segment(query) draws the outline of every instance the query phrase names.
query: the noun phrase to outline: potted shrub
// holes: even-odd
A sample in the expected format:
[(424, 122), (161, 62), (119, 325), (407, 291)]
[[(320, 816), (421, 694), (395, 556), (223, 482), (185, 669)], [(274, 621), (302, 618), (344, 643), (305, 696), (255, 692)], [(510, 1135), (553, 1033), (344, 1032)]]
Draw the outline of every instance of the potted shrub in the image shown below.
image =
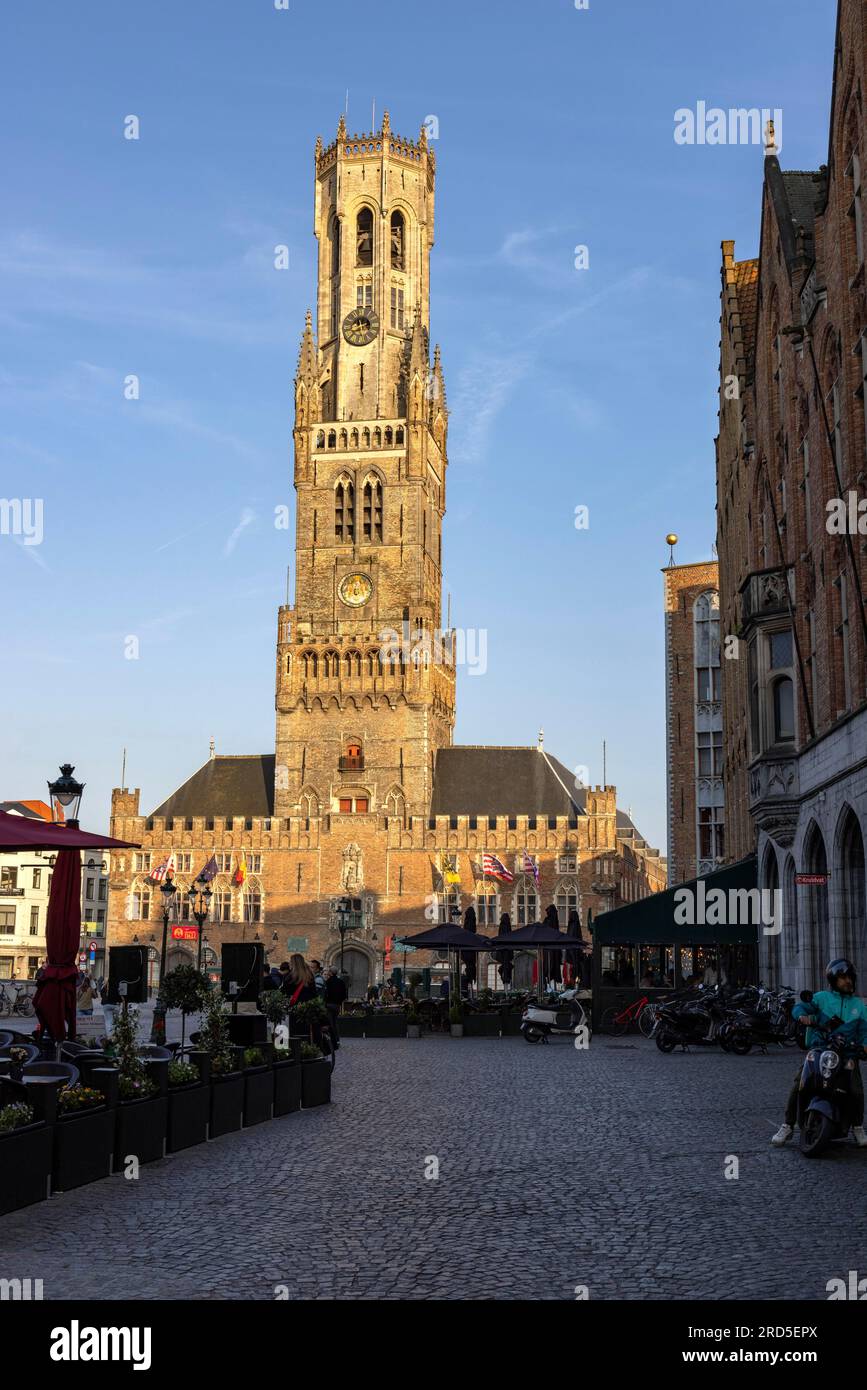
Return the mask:
[(182, 1013), (182, 1028), (181, 1051), (183, 1052), (185, 1044), (185, 1033), (187, 1018), (193, 1014), (200, 1014), (206, 1007), (211, 991), (210, 981), (206, 975), (191, 965), (182, 965), (166, 973), (160, 992), (163, 1006), (166, 1010), (177, 1009)]
[(488, 990), (479, 992), (476, 1002), (475, 1007), (466, 1013), (463, 1020), (465, 1036), (493, 1036), (500, 1037), (500, 1021), (499, 1014), (494, 1007), (493, 994)]
[(302, 1104), (305, 1109), (329, 1103), (331, 1098), (331, 1066), (329, 1061), (324, 1057), (320, 1048), (310, 1043), (301, 1043), (301, 1066)]
[(0, 1215), (13, 1211), (44, 1199), (49, 1195), (52, 1163), (52, 1129), (43, 1121), (35, 1119), (33, 1107), (22, 1101), (0, 1106)]
[(268, 990), (261, 995), (258, 1002), (258, 1008), (271, 1026), (271, 1040), (275, 1041), (276, 1030), (285, 1020), (290, 1008), (288, 997), (282, 990)]
[(229, 1037), (228, 1021), (219, 987), (211, 990), (205, 1007), (204, 1020), (198, 1044), (209, 1056), (211, 1085), (209, 1138), (213, 1139), (223, 1134), (240, 1130), (243, 1120), (244, 1098), (244, 1076), (241, 1067), (237, 1065), (236, 1050)]
[(328, 1024), (329, 1020), (327, 1009), (323, 1000), (318, 996), (305, 1002), (291, 1007), (288, 1012), (290, 1035), (303, 1038), (312, 1043), (314, 1039), (314, 1034), (317, 1027)]
[(409, 1038), (420, 1038), (421, 1034), (421, 1016), (413, 999), (411, 1002), (406, 1015), (406, 1036)]
[(57, 1120), (53, 1127), (52, 1191), (66, 1191), (107, 1176), (111, 1173), (114, 1150), (115, 1126), (115, 1107), (109, 1107), (101, 1091), (79, 1084), (65, 1087), (59, 1092)]
[(246, 1127), (271, 1119), (274, 1097), (274, 1075), (270, 1062), (262, 1048), (253, 1046), (244, 1050), (244, 1099), (243, 1123)]
[(463, 1023), (463, 1013), (461, 1004), (456, 1001), (451, 1004), (449, 1011), (449, 1016), (450, 1032), (452, 1037), (462, 1037), (464, 1032)]
[(207, 1140), (210, 1111), (210, 1086), (203, 1084), (201, 1070), (196, 1063), (174, 1060), (168, 1064), (168, 1108), (166, 1142), (166, 1152), (177, 1152)]
[(345, 1037), (364, 1037), (367, 1016), (367, 1012), (364, 1006), (358, 1003), (348, 1003), (343, 1006), (339, 1019), (339, 1030), (341, 1039)]
[(300, 1110), (301, 1104), (301, 1081), (300, 1050), (301, 1044), (291, 1041), (288, 1048), (275, 1048), (273, 1065), (274, 1087), (274, 1099), (273, 1114), (275, 1118)]
[(129, 1158), (134, 1157), (142, 1164), (164, 1157), (167, 1114), (167, 1097), (160, 1094), (158, 1085), (152, 1080), (138, 1049), (139, 1014), (137, 1008), (124, 1004), (115, 1021), (113, 1036), (115, 1063), (119, 1072), (114, 1161), (116, 1169), (121, 1169)]

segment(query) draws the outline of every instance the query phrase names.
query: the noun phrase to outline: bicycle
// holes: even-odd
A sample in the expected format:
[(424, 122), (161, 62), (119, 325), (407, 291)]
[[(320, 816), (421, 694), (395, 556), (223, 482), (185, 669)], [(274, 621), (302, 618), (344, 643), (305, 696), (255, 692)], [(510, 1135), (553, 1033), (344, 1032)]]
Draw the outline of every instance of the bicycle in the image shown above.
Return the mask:
[(613, 1006), (604, 1012), (600, 1021), (601, 1030), (618, 1036), (622, 1036), (636, 1026), (646, 1038), (652, 1037), (656, 1024), (656, 1007), (646, 995), (622, 1009)]
[(0, 1015), (18, 1015), (22, 1017), (33, 1017), (34, 1009), (33, 999), (30, 992), (24, 989), (24, 985), (16, 982), (10, 982), (15, 991), (14, 1000), (10, 998), (4, 983), (0, 981)]

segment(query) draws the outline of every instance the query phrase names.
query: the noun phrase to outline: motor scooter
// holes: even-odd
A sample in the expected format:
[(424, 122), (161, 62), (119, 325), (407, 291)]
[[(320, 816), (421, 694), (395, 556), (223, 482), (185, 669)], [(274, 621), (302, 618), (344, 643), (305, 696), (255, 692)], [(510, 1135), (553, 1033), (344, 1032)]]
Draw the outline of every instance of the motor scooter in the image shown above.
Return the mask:
[[(821, 1045), (811, 1045), (804, 1059), (798, 1095), (799, 1148), (804, 1157), (816, 1157), (824, 1153), (833, 1141), (845, 1139), (856, 1118), (852, 1079), (857, 1057), (864, 1056), (864, 1048), (835, 1032), (843, 1021), (835, 1016), (824, 1028), (813, 1023), (812, 1028), (823, 1037)], [(811, 991), (802, 991), (800, 999), (809, 1004), (814, 996)]]
[(577, 988), (569, 988), (551, 999), (540, 1002), (533, 1000), (529, 1001), (522, 1018), (520, 1031), (528, 1043), (547, 1043), (551, 1036), (575, 1035), (576, 1029), (583, 1026), (587, 1028), (587, 1037), (591, 1037), (591, 1023), (577, 995)]

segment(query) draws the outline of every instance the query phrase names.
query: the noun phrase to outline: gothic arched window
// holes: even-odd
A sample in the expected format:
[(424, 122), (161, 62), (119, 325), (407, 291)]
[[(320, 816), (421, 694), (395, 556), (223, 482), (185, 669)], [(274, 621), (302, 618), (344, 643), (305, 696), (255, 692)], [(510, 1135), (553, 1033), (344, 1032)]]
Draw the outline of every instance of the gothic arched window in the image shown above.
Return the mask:
[(405, 267), (405, 225), (403, 215), (398, 211), (394, 211), (391, 217), (391, 268), (403, 271)]
[(365, 540), (382, 541), (382, 484), (376, 476), (369, 476), (365, 482), (363, 492), (363, 535)]
[(357, 217), (356, 230), (356, 266), (373, 266), (373, 215), (371, 210), (365, 207), (360, 210)]
[(349, 478), (341, 477), (338, 481), (335, 488), (335, 539), (343, 541), (351, 541), (355, 540), (354, 486)]
[(340, 225), (337, 218), (333, 216), (330, 226), (331, 254), (331, 272), (332, 276), (337, 276), (340, 271)]

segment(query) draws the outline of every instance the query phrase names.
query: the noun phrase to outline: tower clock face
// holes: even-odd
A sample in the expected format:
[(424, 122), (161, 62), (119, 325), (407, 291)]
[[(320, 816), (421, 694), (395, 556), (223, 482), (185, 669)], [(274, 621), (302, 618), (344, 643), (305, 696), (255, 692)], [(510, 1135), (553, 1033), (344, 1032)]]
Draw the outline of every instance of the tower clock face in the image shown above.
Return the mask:
[(369, 577), (362, 573), (353, 572), (343, 577), (339, 585), (338, 594), (343, 603), (351, 607), (358, 607), (368, 603), (373, 591), (373, 584)]
[(342, 325), (344, 337), (352, 346), (363, 346), (369, 344), (379, 333), (380, 323), (378, 314), (371, 308), (358, 307), (349, 313), (344, 320)]

